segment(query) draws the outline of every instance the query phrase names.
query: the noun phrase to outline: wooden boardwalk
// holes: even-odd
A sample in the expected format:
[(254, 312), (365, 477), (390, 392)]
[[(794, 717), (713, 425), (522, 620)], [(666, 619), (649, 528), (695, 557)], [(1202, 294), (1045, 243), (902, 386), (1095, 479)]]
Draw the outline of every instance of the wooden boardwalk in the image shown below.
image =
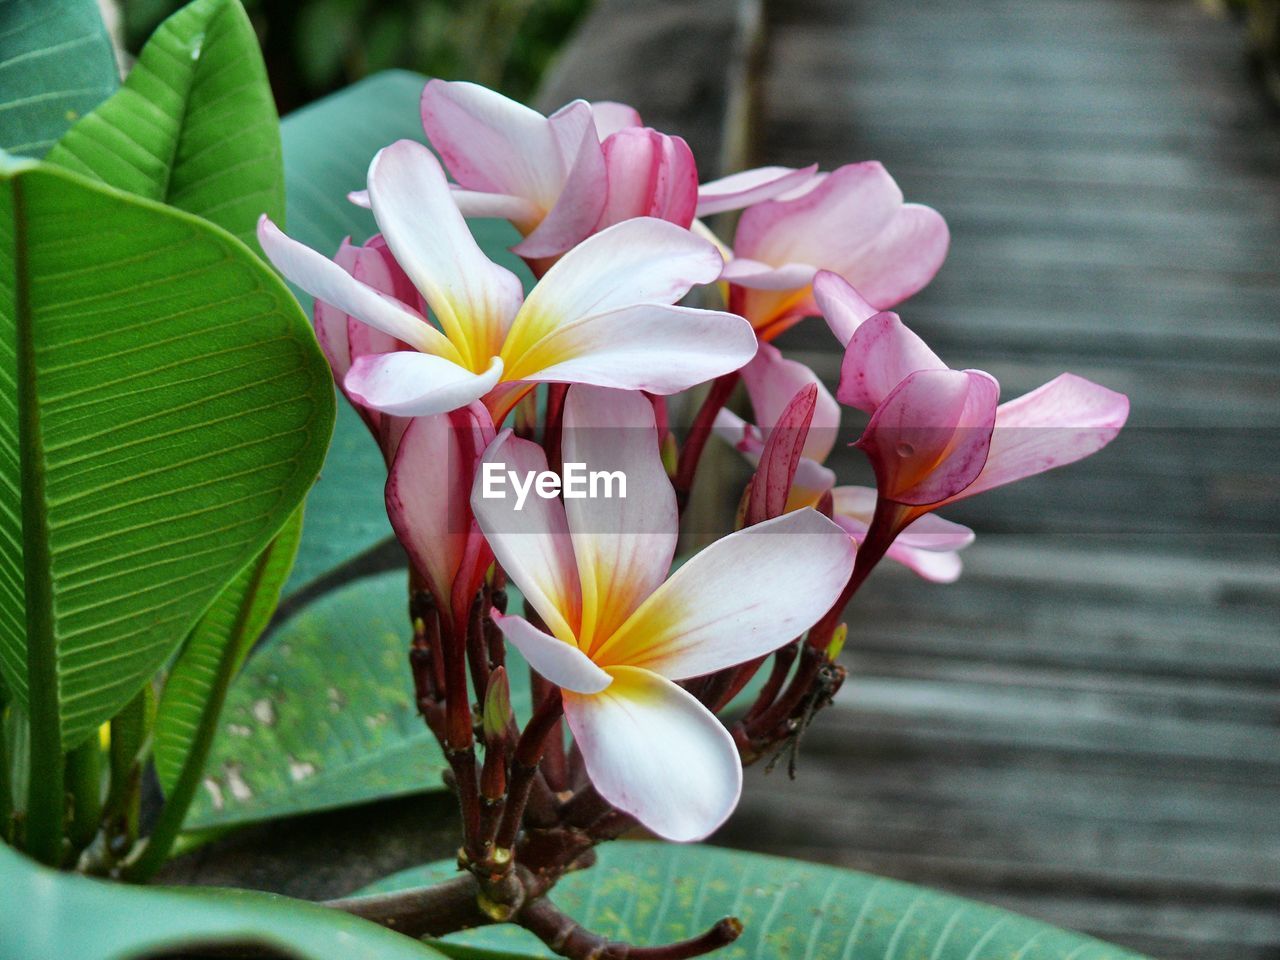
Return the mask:
[[(942, 210), (953, 230), (952, 254), (935, 282), (900, 312), (953, 365), (986, 368), (1000, 378), (1006, 399), (1069, 369), (1130, 394), (1132, 424), (1111, 449), (1083, 464), (965, 503), (947, 513), (980, 531), (960, 584), (940, 588), (882, 569), (850, 610), (849, 684), (805, 740), (799, 783), (756, 773), (720, 842), (852, 866), (955, 890), (1174, 960), (1259, 960), (1280, 958), (1280, 291), (1280, 124), (1245, 77), (1240, 31), (1187, 0), (773, 0), (758, 161), (796, 164), (880, 158), (912, 198)], [(801, 325), (782, 342), (834, 384), (839, 360), (823, 325)], [(866, 473), (851, 450), (833, 463), (844, 477)], [(849, 411), (850, 440), (862, 423)]]

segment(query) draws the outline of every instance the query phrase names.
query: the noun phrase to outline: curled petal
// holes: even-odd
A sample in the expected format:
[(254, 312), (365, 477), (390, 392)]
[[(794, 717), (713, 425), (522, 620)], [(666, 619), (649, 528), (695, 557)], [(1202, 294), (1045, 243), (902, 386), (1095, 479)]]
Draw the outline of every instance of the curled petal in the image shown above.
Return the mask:
[(885, 312), (871, 317), (857, 328), (847, 345), (842, 364), (837, 396), (842, 403), (872, 413), (897, 385), (912, 373), (923, 370), (947, 370), (947, 366), (918, 336), (904, 325), (896, 314)]
[(1130, 405), (1126, 396), (1072, 374), (1063, 374), (1028, 394), (1004, 404), (997, 410), (990, 452), (983, 470), (974, 483), (953, 499), (969, 496), (1082, 459), (1105, 447), (1117, 434), (1127, 420)]
[[(961, 574), (962, 564), (958, 551), (973, 543), (974, 535), (970, 529), (929, 513), (918, 518), (897, 537), (886, 553), (886, 557), (905, 566), (926, 580), (939, 583), (953, 583)], [(833, 520), (850, 534), (859, 545), (865, 538), (875, 509), (876, 491), (867, 487), (844, 486), (833, 489)]]
[(737, 369), (749, 361), (756, 349), (756, 340), (749, 324), (735, 314), (656, 304), (643, 304), (615, 309), (564, 324), (552, 330), (524, 354), (512, 357), (509, 379), (542, 382), (573, 382), (666, 395), (678, 392)]
[(528, 258), (554, 257), (568, 250), (590, 235), (606, 202), (607, 182), (603, 152), (592, 120), (590, 106), (584, 101), (575, 101), (554, 114), (547, 120), (559, 151), (564, 172), (557, 198), (541, 222), (523, 241), (511, 249), (519, 255)]
[(471, 508), (499, 563), (556, 637), (575, 646), (581, 611), (581, 592), (573, 549), (562, 502), (554, 497), (545, 499), (531, 489), (521, 505), (510, 483), (489, 485), (486, 465), (493, 464), (495, 473), (515, 472), (520, 478), (535, 476), (548, 469), (545, 453), (537, 444), (513, 437), (509, 429), (500, 434), (484, 453), (471, 493)]
[(454, 202), (442, 169), (429, 149), (413, 141), (401, 140), (379, 151), (370, 165), (368, 178), (373, 214), (395, 258), (431, 307), (450, 341), (460, 350), (467, 365), (475, 369), (499, 352), (508, 328), (522, 300), (523, 288), (513, 273), (491, 262), (481, 251)]
[(840, 422), (839, 405), (813, 371), (804, 364), (786, 358), (771, 344), (761, 343), (755, 358), (742, 369), (742, 377), (752, 404), (756, 425), (766, 430), (774, 426), (796, 392), (808, 385), (813, 385), (817, 392), (811, 426), (803, 450), (803, 456), (819, 463), (825, 460), (834, 445)]
[(584, 649), (591, 650), (597, 641), (606, 640), (665, 579), (673, 559), (678, 533), (678, 518), (674, 491), (661, 460), (652, 404), (639, 392), (612, 390), (578, 384), (569, 389), (564, 408), (562, 447), (564, 462), (582, 464), (591, 472), (609, 472), (625, 484), (625, 495), (574, 497), (566, 491), (564, 502), (582, 586), (582, 624), (577, 636)]
[(590, 695), (564, 694), (565, 717), (583, 756), (588, 776), (598, 791), (612, 805), (636, 817), (647, 828), (670, 841), (687, 842), (702, 839), (719, 827), (734, 809), (741, 792), (742, 772), (737, 750), (727, 730), (693, 696), (670, 681), (649, 671), (621, 666), (608, 670), (614, 681), (600, 693)]
[(456, 410), (482, 397), (498, 383), (502, 373), (502, 361), (495, 356), (486, 372), (478, 374), (445, 359), (427, 354), (405, 351), (359, 357), (354, 363), (344, 379), (345, 389), (354, 401), (386, 413), (404, 417), (424, 416)]
[(800, 169), (773, 166), (754, 168), (701, 184), (698, 189), (697, 216), (702, 217), (725, 211), (742, 209), (755, 203), (775, 198), (808, 183), (817, 171), (817, 163)]
[(597, 225), (598, 229), (636, 217), (656, 217), (686, 228), (692, 223), (697, 199), (697, 171), (692, 152), (683, 139), (662, 134), (649, 128), (630, 127), (613, 134), (602, 143), (607, 174), (607, 200)]
[(861, 324), (879, 311), (868, 303), (845, 279), (837, 274), (823, 270), (815, 275), (813, 283), (814, 298), (829, 327), (842, 346), (847, 346), (855, 331)]
[[(318, 342), (339, 384), (350, 367), (352, 360), (348, 335), (348, 324), (350, 317), (345, 311), (322, 300), (316, 300), (313, 309), (314, 328)], [(353, 275), (360, 248), (352, 244), (349, 237), (343, 240), (333, 262), (348, 273)]]
[(516, 647), (531, 667), (546, 679), (568, 692), (582, 694), (595, 694), (606, 689), (613, 682), (611, 676), (600, 668), (574, 644), (549, 635), (517, 616), (507, 616), (494, 611), (491, 615), (506, 639)]
[(817, 398), (817, 386), (810, 382), (800, 388), (770, 430), (760, 456), (760, 464), (752, 480), (744, 520), (745, 525), (752, 525), (781, 515), (786, 509), (808, 434)]
[(875, 470), (880, 497), (899, 503), (920, 506), (936, 504), (958, 494), (975, 481), (987, 459), (999, 393), (998, 383), (988, 374), (978, 371), (943, 370), (916, 371), (904, 379), (877, 409), (857, 445), (867, 454)]
[(812, 509), (802, 509), (732, 533), (698, 553), (671, 576), (593, 656), (603, 667), (620, 664), (643, 667), (675, 680), (698, 676), (763, 656), (802, 633), (828, 611), (849, 579), (853, 561), (853, 544), (845, 532)]
[(790, 291), (810, 284), (818, 270), (812, 264), (788, 263), (778, 266), (774, 266), (744, 257), (736, 257), (725, 263), (720, 279), (749, 289), (775, 291)]
[(639, 112), (631, 106), (616, 101), (595, 101), (590, 104), (593, 119), (598, 137), (602, 142), (616, 132), (631, 127), (643, 126)]
[(932, 208), (916, 204), (904, 204), (891, 221), (871, 242), (856, 251), (850, 250), (845, 257), (832, 260), (830, 265), (845, 277), (871, 303), (883, 309), (894, 306), (924, 288), (937, 273), (946, 257), (950, 240), (948, 228), (942, 216)]
[(358, 281), (343, 267), (284, 234), (264, 215), (258, 222), (258, 239), (266, 255), (285, 277), (319, 300), (417, 349), (453, 360), (459, 360), (458, 352), (449, 341), (413, 309)]

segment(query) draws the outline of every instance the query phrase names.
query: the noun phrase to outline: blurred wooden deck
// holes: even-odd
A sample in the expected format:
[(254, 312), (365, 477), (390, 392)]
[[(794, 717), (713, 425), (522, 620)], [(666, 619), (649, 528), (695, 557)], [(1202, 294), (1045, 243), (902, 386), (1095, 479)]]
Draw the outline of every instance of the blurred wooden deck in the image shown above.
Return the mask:
[[(852, 866), (944, 887), (1114, 940), (1169, 960), (1274, 960), (1280, 956), (1280, 262), (1280, 126), (1246, 78), (1239, 30), (1186, 0), (773, 0), (759, 162), (883, 160), (911, 199), (937, 206), (953, 227), (952, 255), (934, 283), (900, 312), (952, 365), (984, 367), (999, 376), (1007, 399), (1067, 369), (1129, 393), (1134, 404), (1130, 428), (1108, 451), (1078, 466), (988, 495), (947, 512), (980, 531), (960, 584), (940, 588), (882, 569), (850, 609), (849, 684), (805, 740), (798, 783), (756, 773), (720, 842)], [(821, 321), (808, 321), (782, 343), (835, 384), (839, 359)], [(866, 473), (851, 450), (834, 463), (844, 478)], [(852, 440), (862, 424), (851, 411), (845, 425)]]

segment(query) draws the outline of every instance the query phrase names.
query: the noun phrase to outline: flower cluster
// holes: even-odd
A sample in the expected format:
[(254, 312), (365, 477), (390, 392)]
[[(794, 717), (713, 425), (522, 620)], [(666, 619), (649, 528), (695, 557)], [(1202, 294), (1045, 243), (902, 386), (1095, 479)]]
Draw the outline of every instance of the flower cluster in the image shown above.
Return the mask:
[[(1109, 443), (1127, 419), (1127, 398), (1068, 373), (1004, 405), (991, 374), (949, 368), (889, 309), (927, 285), (942, 264), (950, 237), (938, 212), (909, 202), (879, 163), (854, 163), (829, 171), (764, 167), (701, 184), (687, 143), (647, 126), (624, 104), (573, 102), (548, 118), (474, 84), (432, 81), (420, 101), (427, 145), (402, 140), (379, 151), (352, 202), (369, 206), (381, 232), (359, 247), (345, 240), (332, 260), (292, 240), (264, 217), (258, 238), (278, 270), (316, 298), (315, 329), (341, 389), (365, 420), (387, 459), (386, 509), (410, 560), (415, 640), (411, 658), (420, 711), (445, 748), (464, 816), (463, 860), (491, 916), (513, 917), (599, 842), (636, 824), (679, 842), (706, 837), (737, 804), (744, 763), (782, 748), (839, 687), (844, 605), (886, 555), (932, 581), (954, 581), (973, 532), (932, 512), (960, 499), (1084, 457)], [(755, 467), (731, 532), (671, 572), (682, 512), (709, 435), (729, 441)], [(822, 314), (844, 353), (835, 397), (810, 370), (767, 342), (799, 321)], [(869, 415), (856, 445), (872, 462), (877, 488), (842, 486), (824, 462), (839, 437), (842, 405)], [(526, 296), (515, 276), (482, 253), (466, 223), (473, 216), (505, 218), (523, 237), (513, 249), (539, 279)], [(522, 730), (511, 710), (505, 645), (516, 647), (533, 672), (534, 711)], [(625, 497), (573, 496), (558, 486), (571, 464), (625, 479)], [(553, 479), (550, 496), (494, 497), (484, 481), (491, 468)], [(712, 382), (681, 444), (669, 423), (666, 397)], [(699, 217), (741, 209), (732, 245), (720, 241)], [(679, 305), (695, 286), (722, 298), (721, 311)], [(749, 422), (726, 408), (740, 379), (753, 411)], [(507, 613), (507, 580), (523, 597), (523, 614)], [(767, 667), (749, 705), (733, 705), (755, 675)]]

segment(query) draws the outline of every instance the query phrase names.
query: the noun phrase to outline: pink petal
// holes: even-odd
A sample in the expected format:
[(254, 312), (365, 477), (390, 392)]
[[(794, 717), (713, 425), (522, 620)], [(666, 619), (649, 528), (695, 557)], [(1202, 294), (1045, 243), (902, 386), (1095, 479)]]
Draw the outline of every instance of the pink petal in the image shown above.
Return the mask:
[[(349, 314), (339, 308), (320, 300), (316, 300), (313, 309), (313, 319), (317, 340), (330, 365), (336, 381), (340, 384), (352, 361), (348, 337)], [(352, 244), (349, 237), (343, 240), (333, 262), (352, 275), (359, 255), (360, 248)]]
[(812, 383), (801, 387), (770, 430), (760, 456), (760, 465), (751, 482), (744, 523), (749, 526), (774, 518), (785, 512), (792, 485), (812, 418), (817, 397), (817, 387)]
[(638, 110), (628, 105), (612, 101), (593, 101), (590, 105), (598, 138), (603, 141), (613, 134), (625, 128), (643, 126)]
[(840, 422), (840, 407), (814, 372), (804, 364), (783, 357), (780, 351), (770, 344), (761, 343), (755, 358), (742, 369), (742, 377), (754, 411), (756, 424), (766, 430), (773, 427), (798, 390), (808, 385), (815, 385), (817, 393), (812, 422), (803, 450), (804, 457), (820, 463), (825, 460), (834, 445)]
[(462, 215), (466, 218), (494, 218), (508, 220), (524, 232), (531, 231), (542, 218), (542, 211), (531, 201), (522, 197), (505, 194), (488, 193), (452, 187), (450, 194)]
[(830, 266), (849, 280), (868, 301), (883, 309), (894, 306), (922, 289), (933, 279), (945, 259), (949, 245), (949, 231), (943, 217), (930, 207), (914, 204), (904, 204), (891, 221), (869, 244), (855, 250), (851, 246), (843, 259), (838, 255), (822, 266)]
[(725, 263), (720, 279), (750, 289), (776, 291), (789, 291), (811, 284), (817, 270), (812, 264), (790, 263), (774, 266), (744, 257), (735, 257)]
[(549, 210), (559, 196), (567, 173), (558, 140), (548, 119), (533, 110), (475, 83), (434, 79), (427, 83), (420, 102), (424, 131), (449, 172), (460, 185), (469, 190), (523, 197)]
[(359, 357), (353, 364), (344, 380), (344, 388), (355, 402), (392, 415), (412, 417), (448, 412), (464, 406), (484, 396), (501, 379), (502, 361), (495, 357), (485, 374), (476, 374), (455, 363), (433, 355), (413, 352), (396, 352)]
[(880, 497), (910, 505), (933, 505), (957, 494), (975, 481), (987, 459), (1000, 388), (992, 376), (979, 371), (943, 370), (916, 371), (904, 379), (877, 409), (857, 445), (865, 451), (875, 470)]
[[(886, 557), (907, 567), (926, 580), (942, 583), (954, 582), (960, 575), (962, 564), (956, 552), (972, 543), (975, 534), (967, 528), (930, 513), (923, 515), (898, 536), (887, 552)], [(833, 519), (860, 544), (865, 538), (875, 509), (876, 491), (867, 487), (844, 486), (833, 489)]]
[[(471, 508), (499, 563), (556, 637), (576, 646), (576, 632), (580, 623), (581, 591), (563, 504), (556, 498), (544, 499), (531, 489), (521, 509), (516, 509), (517, 500), (509, 483), (492, 490), (487, 490), (485, 464), (494, 464), (517, 473), (521, 479), (548, 470), (544, 451), (536, 443), (514, 438), (509, 430), (501, 432), (485, 452), (471, 492)], [(486, 492), (502, 494), (487, 497)]]
[(899, 537), (886, 552), (886, 557), (908, 568), (925, 580), (936, 583), (952, 583), (959, 579), (964, 563), (955, 551), (939, 552), (923, 550), (901, 543)]
[(736, 748), (726, 729), (690, 694), (673, 683), (646, 670), (615, 666), (609, 671), (614, 682), (599, 694), (564, 694), (565, 716), (584, 759), (589, 778), (601, 795), (614, 806), (634, 816), (651, 831), (672, 841), (687, 842), (704, 838), (724, 822), (737, 804), (742, 784), (742, 771)]
[(396, 260), (427, 301), (452, 343), (462, 352), (465, 363), (476, 370), (499, 353), (508, 328), (523, 298), (522, 283), (509, 271), (493, 263), (483, 254), (453, 201), (443, 171), (431, 151), (414, 141), (401, 140), (379, 151), (369, 167), (369, 188), (374, 216)]
[(813, 282), (814, 298), (829, 327), (842, 346), (847, 346), (855, 331), (861, 324), (879, 311), (868, 303), (844, 278), (832, 272), (823, 270), (816, 273)]
[(1072, 374), (1063, 374), (1028, 394), (1001, 405), (996, 412), (995, 427), (985, 467), (974, 483), (953, 499), (969, 496), (1082, 459), (1105, 447), (1117, 434), (1127, 420), (1130, 405), (1127, 397)]
[(590, 107), (583, 101), (575, 101), (550, 116), (548, 123), (560, 154), (563, 173), (560, 189), (553, 204), (542, 221), (523, 241), (511, 249), (519, 255), (528, 258), (556, 257), (589, 236), (598, 221), (606, 201), (607, 181), (603, 152), (592, 121)]
[(812, 509), (802, 509), (730, 534), (695, 555), (654, 592), (610, 641), (592, 655), (606, 669), (612, 664), (640, 666), (674, 679), (703, 675), (762, 656), (802, 633), (828, 611), (851, 576), (854, 548), (847, 533)]
[(347, 270), (313, 250), (285, 235), (264, 215), (258, 223), (258, 239), (268, 258), (284, 276), (316, 298), (417, 349), (456, 359), (457, 352), (445, 337), (413, 309), (357, 281)]
[(577, 385), (569, 389), (564, 408), (562, 447), (564, 464), (584, 464), (587, 471), (617, 471), (625, 480), (625, 496), (598, 496), (572, 497), (565, 493), (564, 502), (582, 587), (582, 623), (577, 637), (585, 650), (607, 639), (666, 578), (674, 555), (678, 534), (678, 517), (674, 492), (660, 456), (652, 404), (640, 393)]
[(896, 314), (885, 312), (869, 318), (856, 329), (846, 347), (837, 394), (840, 402), (872, 414), (895, 387), (910, 374), (922, 370), (947, 370), (947, 366), (927, 346), (924, 341), (906, 327)]
[(812, 179), (817, 170), (817, 163), (807, 167), (798, 169), (775, 166), (760, 167), (743, 171), (701, 184), (698, 189), (697, 216), (702, 217), (725, 211), (742, 209), (755, 203), (775, 198), (805, 184)]
[(844, 262), (849, 252), (860, 250), (872, 243), (894, 220), (902, 206), (902, 192), (882, 166), (875, 161), (843, 166), (832, 172), (813, 189), (794, 199), (765, 201), (746, 209), (738, 223), (734, 244), (735, 255), (774, 265), (801, 263), (822, 267)]
[(713, 427), (715, 434), (731, 445), (746, 457), (753, 466), (758, 464), (758, 459), (764, 445), (764, 439), (760, 430), (731, 411), (723, 408), (717, 415)]
[(649, 128), (630, 127), (614, 133), (602, 145), (607, 173), (607, 199), (597, 224), (597, 230), (633, 217), (650, 216), (665, 220), (686, 228), (692, 223), (697, 199), (697, 171), (692, 152), (683, 139), (662, 134)]
[(596, 694), (610, 686), (613, 681), (612, 677), (597, 666), (575, 645), (547, 634), (520, 617), (503, 615), (494, 610), (491, 615), (506, 639), (516, 647), (531, 667), (547, 680), (562, 688), (567, 693)]
[(611, 310), (559, 325), (524, 355), (513, 357), (509, 380), (579, 383), (665, 395), (674, 394), (737, 369), (749, 361), (756, 349), (756, 340), (749, 324), (735, 314), (656, 304), (644, 304)]
[(467, 410), (450, 415), (442, 414), (414, 419), (403, 433), (388, 478), (385, 494), (390, 522), (416, 569), (425, 574), (434, 596), (448, 610), (454, 581), (466, 548), (472, 520), (469, 499), (475, 465), (493, 432), (491, 423), (486, 431)]

